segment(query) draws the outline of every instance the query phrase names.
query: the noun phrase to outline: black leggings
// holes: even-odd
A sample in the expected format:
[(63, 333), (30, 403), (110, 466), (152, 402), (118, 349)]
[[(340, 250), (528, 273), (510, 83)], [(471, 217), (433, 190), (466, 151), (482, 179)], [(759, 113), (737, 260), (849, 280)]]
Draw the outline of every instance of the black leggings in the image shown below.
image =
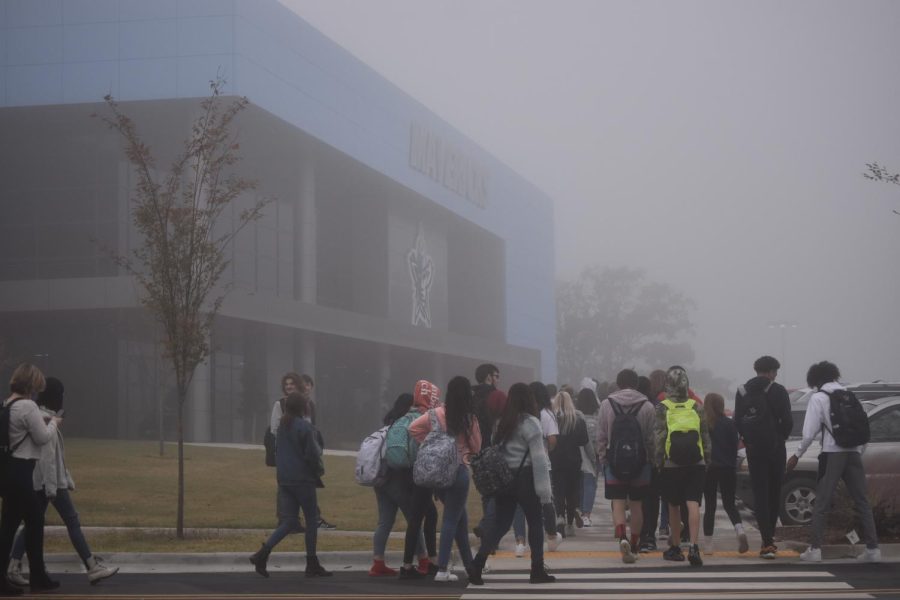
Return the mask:
[(43, 554), (44, 522), (44, 510), (45, 504), (34, 490), (32, 477), (35, 461), (16, 458), (11, 458), (9, 468), (9, 488), (3, 500), (0, 515), (0, 570), (0, 575), (5, 576), (10, 560), (10, 554), (17, 528), (23, 520), (25, 524), (25, 543), (29, 561), (30, 582), (39, 582), (48, 579)]
[(483, 567), (488, 557), (497, 547), (500, 541), (510, 528), (515, 514), (517, 504), (522, 507), (528, 527), (528, 538), (531, 551), (531, 565), (533, 569), (543, 567), (543, 539), (544, 527), (541, 502), (534, 489), (533, 471), (529, 465), (521, 469), (513, 488), (509, 491), (495, 496), (496, 509), (493, 518), (486, 522), (480, 549), (474, 559), (474, 564)]
[(582, 474), (579, 466), (577, 469), (565, 468), (554, 468), (551, 472), (552, 483), (556, 512), (558, 517), (562, 517), (569, 526), (574, 523), (576, 509), (580, 508), (582, 492)]
[(723, 506), (733, 525), (741, 523), (741, 517), (735, 506), (736, 474), (735, 468), (717, 465), (710, 465), (706, 473), (704, 493), (705, 509), (703, 519), (704, 536), (712, 536), (714, 532), (715, 516), (717, 504), (717, 491), (721, 492)]

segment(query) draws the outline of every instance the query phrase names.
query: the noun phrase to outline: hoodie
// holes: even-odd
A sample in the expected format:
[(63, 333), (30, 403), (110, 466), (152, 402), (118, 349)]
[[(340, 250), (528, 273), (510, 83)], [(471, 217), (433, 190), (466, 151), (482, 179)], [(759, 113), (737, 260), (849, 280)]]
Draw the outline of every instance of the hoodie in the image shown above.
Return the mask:
[(414, 391), (414, 399), (413, 406), (421, 413), (426, 413), (429, 409), (436, 408), (441, 405), (440, 396), (440, 391), (438, 387), (432, 383), (426, 380), (420, 380), (415, 384)]
[(800, 445), (794, 454), (798, 458), (802, 457), (811, 444), (816, 439), (821, 439), (822, 453), (852, 452), (863, 453), (866, 446), (859, 446), (852, 448), (838, 446), (830, 432), (832, 428), (830, 416), (830, 398), (825, 392), (831, 393), (838, 389), (846, 389), (838, 383), (830, 382), (825, 384), (815, 393), (810, 397), (805, 416), (803, 428), (803, 437)]
[[(743, 435), (742, 426), (742, 418), (746, 410), (745, 397), (751, 393), (764, 392), (768, 405), (768, 410), (773, 420), (777, 434), (777, 438), (783, 450), (785, 440), (789, 437), (793, 427), (793, 423), (789, 395), (784, 387), (764, 376), (756, 376), (747, 381), (744, 385), (738, 388), (735, 399), (734, 421), (739, 433)], [(748, 451), (753, 451), (748, 446)]]
[(597, 431), (596, 447), (600, 466), (605, 466), (607, 462), (607, 448), (610, 442), (615, 414), (611, 400), (627, 411), (639, 403), (644, 402), (637, 414), (637, 419), (640, 425), (643, 436), (644, 445), (647, 452), (647, 461), (652, 462), (654, 454), (654, 408), (652, 403), (648, 401), (647, 397), (633, 389), (623, 389), (614, 393), (602, 402), (599, 411), (599, 424)]

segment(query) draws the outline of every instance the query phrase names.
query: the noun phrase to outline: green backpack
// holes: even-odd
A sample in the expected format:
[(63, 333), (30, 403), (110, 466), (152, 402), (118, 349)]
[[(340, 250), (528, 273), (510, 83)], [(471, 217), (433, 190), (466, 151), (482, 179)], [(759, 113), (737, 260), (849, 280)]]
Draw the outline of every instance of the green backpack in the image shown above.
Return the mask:
[(665, 444), (665, 454), (667, 458), (679, 466), (690, 466), (699, 463), (703, 457), (703, 451), (700, 430), (700, 416), (695, 409), (696, 402), (692, 399), (678, 403), (667, 398), (661, 402), (667, 407), (666, 415), (667, 433)]
[(391, 469), (407, 469), (412, 467), (415, 461), (419, 445), (409, 433), (408, 428), (411, 423), (422, 414), (413, 409), (390, 426), (386, 434), (384, 458)]

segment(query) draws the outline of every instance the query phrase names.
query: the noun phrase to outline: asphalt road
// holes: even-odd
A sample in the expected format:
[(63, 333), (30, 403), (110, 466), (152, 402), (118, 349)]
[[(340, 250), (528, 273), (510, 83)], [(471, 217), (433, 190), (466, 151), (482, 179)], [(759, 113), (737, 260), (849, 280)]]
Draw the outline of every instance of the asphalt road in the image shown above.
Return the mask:
[(527, 571), (521, 570), (485, 574), (485, 587), (467, 586), (464, 575), (455, 583), (438, 584), (429, 580), (401, 581), (394, 578), (371, 578), (361, 571), (340, 572), (329, 578), (306, 579), (302, 573), (274, 573), (267, 580), (253, 573), (185, 574), (120, 574), (96, 586), (89, 586), (84, 575), (61, 575), (62, 587), (51, 594), (27, 596), (60, 599), (88, 598), (112, 600), (214, 598), (251, 600), (305, 598), (355, 599), (378, 598), (501, 600), (505, 598), (521, 600), (525, 598), (544, 599), (549, 596), (575, 594), (581, 600), (607, 600), (631, 596), (645, 600), (696, 599), (701, 598), (759, 600), (773, 598), (798, 599), (827, 598), (900, 598), (900, 570), (897, 563), (870, 565), (839, 563), (816, 565), (757, 563), (750, 565), (720, 565), (693, 569), (684, 564), (655, 565), (645, 567), (582, 569), (559, 569), (554, 572), (560, 580), (555, 584), (532, 586), (527, 583)]

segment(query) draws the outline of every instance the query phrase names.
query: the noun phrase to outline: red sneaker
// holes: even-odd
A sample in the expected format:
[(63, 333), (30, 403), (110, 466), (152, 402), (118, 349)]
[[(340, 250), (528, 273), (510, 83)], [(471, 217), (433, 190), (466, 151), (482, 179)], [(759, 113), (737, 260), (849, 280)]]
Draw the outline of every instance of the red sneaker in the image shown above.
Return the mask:
[(374, 560), (373, 564), (369, 571), (369, 576), (373, 577), (384, 576), (397, 576), (397, 571), (387, 566), (383, 560)]

